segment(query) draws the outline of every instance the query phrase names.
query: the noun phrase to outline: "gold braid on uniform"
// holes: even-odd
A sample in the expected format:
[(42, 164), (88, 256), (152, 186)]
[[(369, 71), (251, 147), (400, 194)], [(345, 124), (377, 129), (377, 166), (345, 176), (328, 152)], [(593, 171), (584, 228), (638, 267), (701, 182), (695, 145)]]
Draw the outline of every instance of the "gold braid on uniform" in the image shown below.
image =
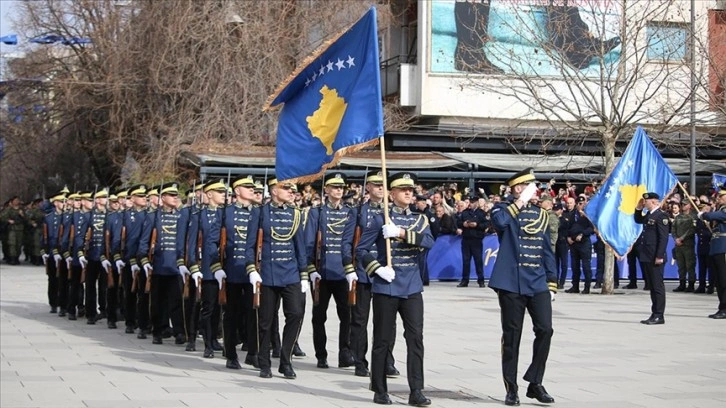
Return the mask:
[(343, 227), (348, 220), (348, 218), (346, 217), (337, 222), (333, 223), (328, 223), (327, 225), (327, 229), (333, 234), (337, 235), (341, 235), (344, 231), (344, 229), (339, 230), (341, 231), (337, 231), (332, 227), (337, 227), (343, 225)]
[(301, 217), (300, 212), (296, 207), (294, 210), (293, 226), (292, 224), (291, 230), (289, 234), (284, 235), (277, 233), (273, 227), (271, 227), (271, 237), (277, 241), (287, 241), (291, 239), (295, 234), (300, 224)]
[(527, 224), (522, 227), (522, 230), (526, 233), (530, 235), (534, 235), (539, 233), (543, 231), (547, 227), (548, 223), (549, 217), (548, 213), (542, 210), (540, 210), (538, 218)]

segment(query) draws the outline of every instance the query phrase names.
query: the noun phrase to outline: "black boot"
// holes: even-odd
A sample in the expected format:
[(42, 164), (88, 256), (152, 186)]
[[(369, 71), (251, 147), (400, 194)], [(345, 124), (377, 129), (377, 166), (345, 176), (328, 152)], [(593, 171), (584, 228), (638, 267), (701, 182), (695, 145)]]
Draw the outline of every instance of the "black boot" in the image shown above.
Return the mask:
[(687, 288), (686, 288), (685, 292), (689, 293), (693, 293), (695, 289), (694, 290), (695, 283), (694, 281), (690, 281)]
[(457, 34), (457, 44), (455, 54), (455, 69), (459, 71), (465, 71), (475, 73), (498, 74), (502, 74), (503, 70), (493, 65), (488, 59), (484, 50), (484, 46), (488, 40), (488, 24), (490, 8), (490, 3), (481, 3), (455, 2), (455, 18)]
[(679, 285), (677, 288), (673, 289), (673, 292), (684, 292), (686, 289), (685, 281), (683, 280), (681, 280)]

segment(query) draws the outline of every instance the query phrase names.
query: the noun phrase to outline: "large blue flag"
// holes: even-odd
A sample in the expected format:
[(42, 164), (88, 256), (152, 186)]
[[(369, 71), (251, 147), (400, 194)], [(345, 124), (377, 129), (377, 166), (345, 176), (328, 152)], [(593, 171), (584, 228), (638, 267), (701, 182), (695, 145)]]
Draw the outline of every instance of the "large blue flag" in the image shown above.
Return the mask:
[(722, 188), (726, 188), (726, 175), (717, 173), (713, 173), (712, 178), (712, 184), (713, 188), (717, 191), (721, 189)]
[(604, 182), (601, 188), (592, 198), (584, 210), (586, 214), (596, 227), (601, 238), (620, 256), (625, 256), (642, 231), (642, 225), (634, 223), (634, 213), (636, 205), (644, 192), (655, 192), (663, 198), (674, 188), (678, 180), (641, 127), (638, 127), (632, 139), (625, 152), (609, 176)]
[(346, 153), (378, 142), (378, 137), (383, 136), (383, 121), (376, 14), (375, 8), (371, 8), (364, 16), (349, 29), (313, 55), (271, 96), (266, 108), (284, 104), (279, 118), (276, 147), (276, 175), (279, 180), (299, 179), (298, 181), (314, 179), (335, 163)]

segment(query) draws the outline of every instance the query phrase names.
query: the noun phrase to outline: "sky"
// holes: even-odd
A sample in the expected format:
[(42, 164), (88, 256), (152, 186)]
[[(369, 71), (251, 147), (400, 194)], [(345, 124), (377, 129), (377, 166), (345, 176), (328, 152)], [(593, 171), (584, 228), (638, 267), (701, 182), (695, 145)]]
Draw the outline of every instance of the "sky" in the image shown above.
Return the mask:
[(14, 33), (16, 32), (11, 28), (10, 18), (15, 11), (15, 7), (19, 0), (0, 0), (0, 36), (3, 36)]

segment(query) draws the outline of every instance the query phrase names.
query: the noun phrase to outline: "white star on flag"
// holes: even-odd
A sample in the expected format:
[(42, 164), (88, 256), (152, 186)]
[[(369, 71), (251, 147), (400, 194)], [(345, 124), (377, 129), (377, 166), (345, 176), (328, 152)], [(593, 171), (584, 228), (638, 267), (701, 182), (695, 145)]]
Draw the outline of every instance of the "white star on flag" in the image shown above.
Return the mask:
[(323, 65), (321, 65), (319, 71), (319, 76), (323, 76), (325, 72), (325, 66)]
[(348, 66), (349, 68), (356, 65), (355, 64), (354, 61), (355, 59), (349, 55), (347, 60)]
[(336, 64), (335, 64), (338, 69), (339, 72), (341, 69), (345, 69), (344, 61), (343, 61), (340, 59), (339, 58)]
[(326, 66), (327, 68), (327, 72), (329, 72), (333, 70), (333, 66), (334, 64), (333, 62), (329, 60)]

